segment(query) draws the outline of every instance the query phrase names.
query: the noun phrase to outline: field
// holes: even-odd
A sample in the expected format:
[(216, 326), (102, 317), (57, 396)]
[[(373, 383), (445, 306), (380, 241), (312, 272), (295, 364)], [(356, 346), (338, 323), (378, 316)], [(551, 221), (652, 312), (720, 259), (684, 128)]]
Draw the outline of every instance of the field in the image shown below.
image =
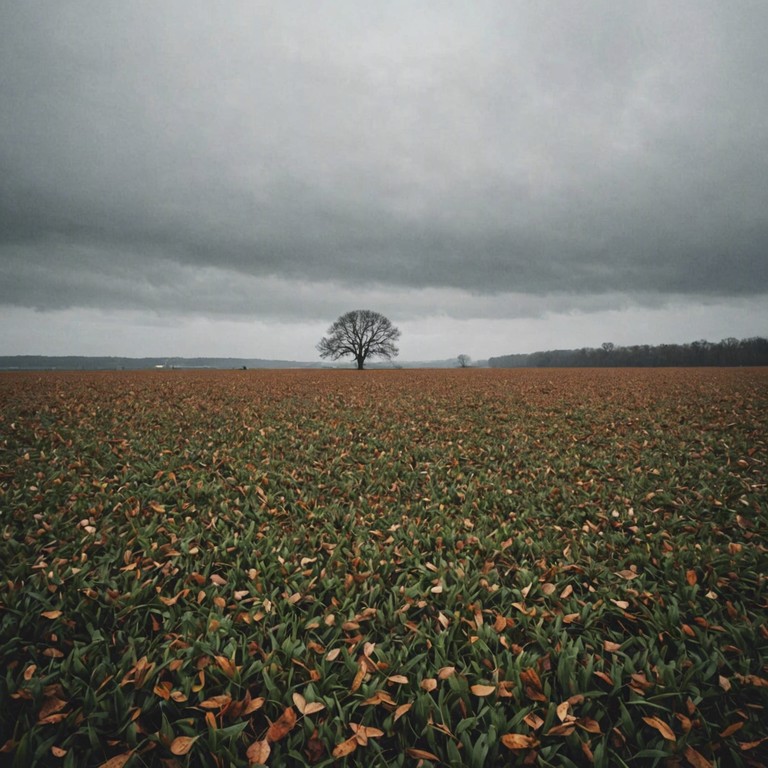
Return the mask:
[(278, 371), (4, 374), (0, 376), (0, 763), (17, 766), (212, 766), (284, 765), (413, 766), (758, 766), (768, 764), (768, 489), (768, 369), (620, 370)]

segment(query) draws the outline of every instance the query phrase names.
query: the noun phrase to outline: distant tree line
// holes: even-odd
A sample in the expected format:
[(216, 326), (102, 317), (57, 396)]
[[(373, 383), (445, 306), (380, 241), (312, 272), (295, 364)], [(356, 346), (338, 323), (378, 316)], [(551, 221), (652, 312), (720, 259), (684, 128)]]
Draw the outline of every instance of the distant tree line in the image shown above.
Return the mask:
[(540, 367), (675, 367), (698, 366), (759, 366), (768, 365), (768, 338), (754, 337), (740, 340), (732, 337), (718, 342), (701, 340), (683, 344), (616, 346), (608, 341), (599, 348), (583, 348), (571, 350), (554, 350), (537, 352), (529, 354), (515, 354), (489, 358), (489, 366), (497, 368)]

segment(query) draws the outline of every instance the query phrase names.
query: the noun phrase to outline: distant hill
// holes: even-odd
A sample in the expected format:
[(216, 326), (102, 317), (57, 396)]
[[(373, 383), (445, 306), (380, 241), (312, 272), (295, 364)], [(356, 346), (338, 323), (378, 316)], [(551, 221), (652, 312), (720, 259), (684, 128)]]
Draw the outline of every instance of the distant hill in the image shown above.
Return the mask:
[(759, 366), (768, 365), (768, 338), (754, 337), (740, 340), (728, 338), (716, 343), (701, 340), (685, 344), (639, 345), (623, 347), (607, 343), (598, 348), (588, 348), (544, 351), (527, 354), (514, 354), (489, 358), (489, 367), (499, 368), (544, 367), (675, 367), (698, 366)]

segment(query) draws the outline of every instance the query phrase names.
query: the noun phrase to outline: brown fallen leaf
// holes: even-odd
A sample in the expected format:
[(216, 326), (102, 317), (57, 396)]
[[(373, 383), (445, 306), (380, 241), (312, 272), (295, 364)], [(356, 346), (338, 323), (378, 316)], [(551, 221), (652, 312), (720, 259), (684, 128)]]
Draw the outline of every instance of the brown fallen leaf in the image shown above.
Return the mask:
[(347, 756), (355, 751), (358, 745), (357, 739), (354, 736), (335, 746), (332, 752), (332, 756), (338, 759)]
[(296, 707), (301, 714), (307, 716), (314, 714), (325, 709), (325, 705), (320, 702), (307, 702), (303, 695), (296, 692), (291, 696)]
[(367, 668), (363, 662), (359, 660), (358, 665), (358, 669), (350, 688), (350, 692), (355, 693), (360, 687), (365, 677), (368, 673)]
[(296, 713), (292, 707), (287, 707), (281, 716), (274, 722), (270, 726), (267, 732), (266, 737), (267, 741), (272, 742), (276, 742), (282, 739), (295, 727), (297, 720)]
[(540, 742), (535, 737), (528, 735), (516, 733), (509, 733), (501, 736), (501, 741), (503, 745), (512, 750), (521, 750), (535, 748)]
[(409, 702), (401, 705), (396, 708), (393, 719), (393, 722), (395, 722), (410, 710), (413, 704)]
[(554, 726), (549, 729), (545, 735), (550, 736), (570, 736), (575, 730), (575, 722), (567, 722)]
[(768, 741), (768, 735), (758, 740), (749, 742), (739, 742), (739, 747), (742, 751), (746, 751), (754, 749), (760, 746), (765, 742)]
[(439, 758), (431, 752), (417, 748), (406, 748), (406, 754), (410, 757), (417, 759), (422, 759), (429, 760), (434, 762), (438, 762)]
[(237, 671), (237, 668), (234, 662), (230, 659), (224, 656), (216, 655), (214, 657), (216, 664), (220, 667), (227, 677), (233, 678)]
[(420, 681), (419, 685), (424, 691), (429, 692), (434, 691), (438, 686), (438, 682), (436, 678), (427, 678)]
[(211, 710), (216, 709), (220, 709), (229, 705), (232, 701), (232, 696), (225, 694), (217, 695), (203, 701), (198, 705), (202, 708)]
[(99, 765), (98, 768), (122, 768), (134, 754), (134, 749), (111, 758)]
[(258, 710), (264, 705), (265, 701), (265, 697), (257, 697), (257, 698), (248, 700), (245, 705), (242, 714), (245, 715), (249, 715)]
[(38, 715), (39, 721), (41, 721), (53, 714), (59, 712), (67, 706), (68, 702), (56, 697), (49, 697), (44, 699), (44, 700)]
[(564, 701), (559, 704), (556, 709), (556, 713), (558, 718), (561, 722), (565, 722), (569, 717), (568, 712), (570, 705), (570, 701)]
[(470, 686), (470, 691), (476, 696), (481, 697), (485, 697), (491, 695), (496, 692), (496, 686), (480, 684)]
[(676, 736), (668, 724), (654, 716), (648, 717), (643, 715), (642, 720), (648, 725), (655, 729), (667, 740), (675, 742), (676, 740)]
[(266, 739), (253, 742), (247, 749), (246, 755), (250, 765), (265, 765), (271, 752), (271, 748), (269, 743)]
[(378, 738), (384, 735), (383, 731), (377, 728), (364, 726), (356, 723), (350, 723), (350, 729), (354, 732), (357, 743), (361, 746), (366, 746), (370, 738)]
[(615, 685), (613, 679), (607, 673), (598, 670), (593, 673), (596, 677), (602, 680), (609, 685), (611, 686)]
[(43, 611), (40, 615), (51, 620), (58, 618), (64, 614), (61, 610), (52, 610), (50, 611)]
[(174, 755), (181, 756), (188, 754), (198, 737), (180, 736), (174, 739), (170, 746), (170, 750)]
[(542, 727), (544, 723), (544, 721), (541, 717), (534, 713), (530, 712), (522, 719), (531, 729), (535, 731)]
[(691, 746), (686, 746), (683, 752), (683, 754), (687, 761), (695, 768), (713, 768), (713, 763), (707, 759)]
[(590, 733), (597, 734), (601, 734), (600, 724), (595, 720), (588, 717), (584, 717), (576, 720), (575, 724), (580, 728)]
[(734, 733), (738, 731), (745, 725), (745, 721), (738, 721), (728, 726), (722, 731), (719, 734), (721, 738), (726, 738)]

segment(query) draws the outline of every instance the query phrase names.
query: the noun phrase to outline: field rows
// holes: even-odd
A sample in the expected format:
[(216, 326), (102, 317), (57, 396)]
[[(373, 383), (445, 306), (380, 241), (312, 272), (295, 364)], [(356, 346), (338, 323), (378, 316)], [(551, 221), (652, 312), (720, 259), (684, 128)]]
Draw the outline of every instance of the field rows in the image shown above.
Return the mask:
[(756, 369), (627, 370), (281, 371), (8, 374), (0, 376), (0, 757), (11, 765), (94, 766), (334, 765), (757, 766), (768, 764), (768, 549), (768, 371)]

